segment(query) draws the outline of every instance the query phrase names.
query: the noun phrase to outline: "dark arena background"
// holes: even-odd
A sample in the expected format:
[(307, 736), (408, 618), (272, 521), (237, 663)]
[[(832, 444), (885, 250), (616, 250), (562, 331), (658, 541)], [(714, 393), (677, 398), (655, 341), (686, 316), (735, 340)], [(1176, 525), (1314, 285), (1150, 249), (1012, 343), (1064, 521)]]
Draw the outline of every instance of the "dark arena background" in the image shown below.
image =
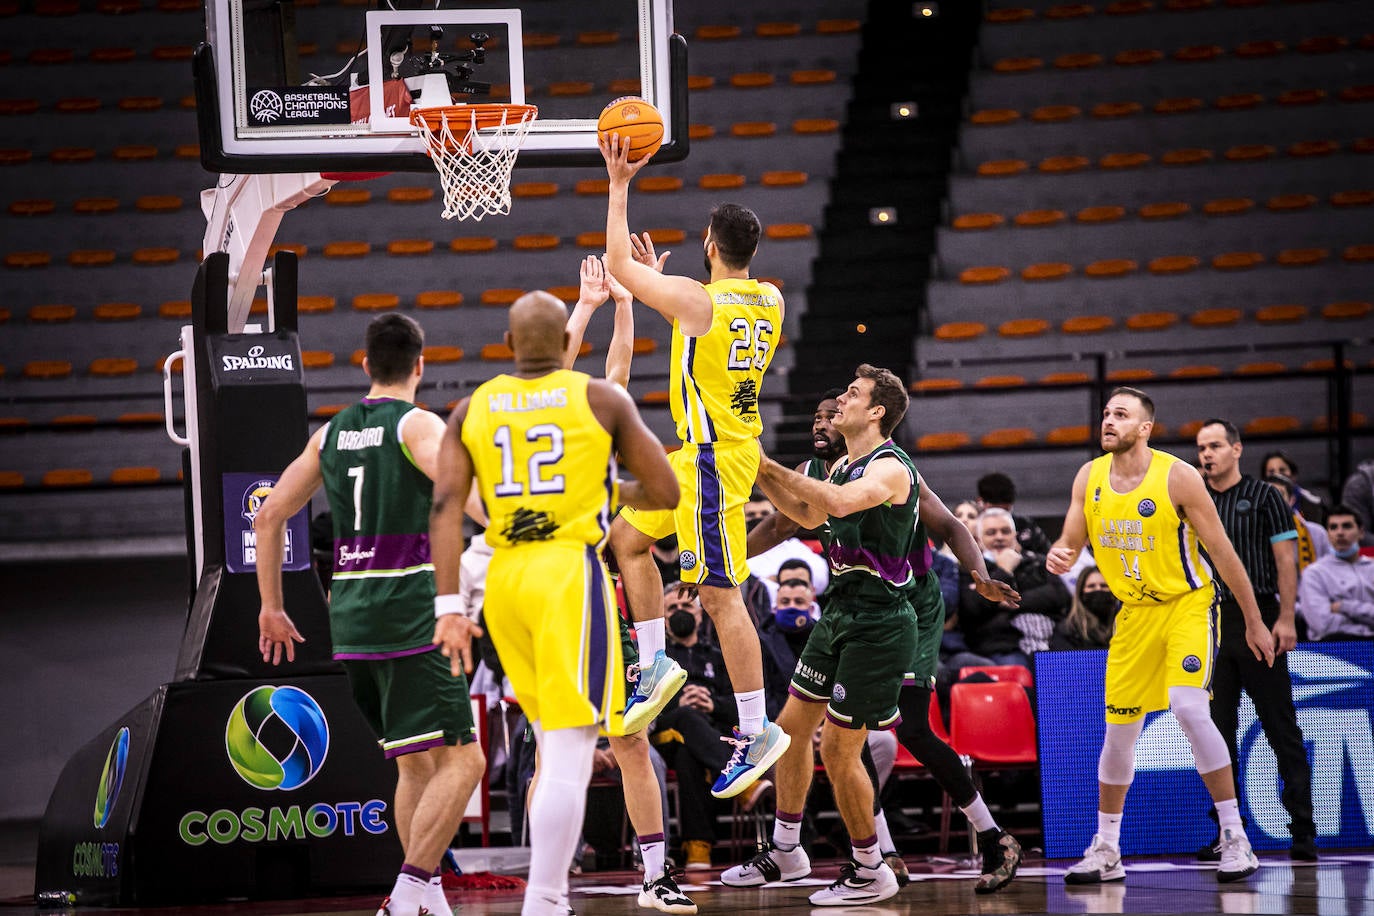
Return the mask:
[[(605, 251), (607, 179), (594, 143), (596, 113), (617, 96), (649, 96), (665, 113), (671, 141), (632, 185), (629, 224), (672, 253), (665, 270), (695, 276), (706, 214), (723, 200), (753, 207), (764, 227), (752, 274), (780, 287), (787, 313), (760, 403), (766, 453), (793, 466), (811, 455), (815, 404), (864, 362), (891, 368), (910, 387), (911, 407), (893, 436), (951, 509), (993, 471), (1014, 479), (1016, 512), (1057, 536), (1077, 468), (1098, 454), (1098, 418), (1113, 386), (1145, 388), (1159, 411), (1150, 444), (1194, 463), (1203, 421), (1223, 416), (1241, 430), (1243, 473), (1264, 477), (1266, 455), (1281, 451), (1303, 515), (1321, 532), (1326, 510), (1374, 485), (1374, 7), (1366, 0), (583, 0), (441, 3), (444, 46), (472, 65), (448, 87), (541, 110), (511, 179), (509, 210), (478, 221), (445, 221), (440, 180), (408, 126), (392, 127), (365, 76), (394, 21), (423, 32), (430, 5), (342, 0), (0, 0), (0, 686), (0, 911), (101, 907), (110, 912), (374, 913), (395, 874), (394, 766), (382, 758), (330, 653), (325, 588), (332, 553), (322, 493), (287, 528), (286, 603), (307, 638), (293, 667), (275, 670), (257, 657), (256, 509), (313, 431), (367, 390), (360, 348), (368, 321), (391, 310), (415, 316), (427, 333), (420, 401), (443, 416), (481, 382), (514, 367), (503, 337), (510, 303), (534, 288), (576, 302), (580, 259)], [(1122, 836), (1127, 881), (1080, 888), (1062, 881), (1094, 835), (1105, 651), (1036, 652), (1015, 703), (969, 712), (943, 689), (932, 720), (950, 726), (996, 817), (1027, 850), (1018, 878), (995, 896), (975, 897), (966, 823), (918, 762), (901, 753), (880, 796), (912, 882), (873, 914), (1146, 912), (1374, 914), (1374, 623), (1358, 638), (1302, 639), (1288, 659), (1311, 771), (1318, 861), (1293, 861), (1281, 779), (1251, 700), (1240, 703), (1241, 811), (1263, 868), (1247, 881), (1221, 886), (1194, 854), (1215, 839), (1208, 798), (1172, 714), (1147, 716)], [(816, 868), (806, 881), (736, 891), (718, 880), (772, 831), (772, 797), (713, 807), (705, 850), (682, 844), (677, 773), (668, 770), (669, 852), (702, 913), (811, 909), (806, 894), (833, 880), (850, 847), (819, 769), (803, 837)], [(448, 899), (471, 913), (517, 914), (528, 851), (513, 768), (521, 738), (511, 707), (494, 694), (474, 699), (491, 773), (454, 840)], [(571, 906), (584, 916), (636, 913), (637, 856), (614, 769), (594, 778)], [(671, 447), (669, 323), (638, 305), (629, 391), (653, 432)], [(257, 95), (308, 85), (326, 120), (253, 126)], [(575, 368), (602, 376), (612, 324), (603, 314), (590, 324)]]

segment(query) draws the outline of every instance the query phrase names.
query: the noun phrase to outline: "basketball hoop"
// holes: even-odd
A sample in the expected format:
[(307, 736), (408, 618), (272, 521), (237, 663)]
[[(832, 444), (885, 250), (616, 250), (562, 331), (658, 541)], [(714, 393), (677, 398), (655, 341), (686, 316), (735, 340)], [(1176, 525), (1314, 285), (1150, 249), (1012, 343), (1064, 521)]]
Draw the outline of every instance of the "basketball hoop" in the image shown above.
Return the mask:
[(518, 104), (473, 104), (411, 109), (410, 122), (419, 127), (429, 154), (437, 169), (444, 192), (443, 219), (473, 219), (479, 222), (484, 216), (508, 214), (511, 206), (510, 186), (513, 165), (537, 113), (537, 106)]

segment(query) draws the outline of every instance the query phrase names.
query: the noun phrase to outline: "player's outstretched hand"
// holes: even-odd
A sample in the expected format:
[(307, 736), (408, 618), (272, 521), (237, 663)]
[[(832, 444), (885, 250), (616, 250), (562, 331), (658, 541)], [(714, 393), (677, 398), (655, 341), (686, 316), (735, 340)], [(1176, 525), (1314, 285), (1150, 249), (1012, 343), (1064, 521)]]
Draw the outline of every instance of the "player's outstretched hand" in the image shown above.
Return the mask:
[(455, 677), (474, 671), (472, 640), (485, 635), (482, 628), (462, 614), (455, 613), (442, 615), (436, 620), (435, 633), (432, 644), (440, 647), (442, 654), (451, 660), (451, 675)]
[(275, 665), (280, 664), (284, 652), (287, 662), (294, 662), (294, 645), (305, 641), (287, 614), (282, 610), (270, 610), (262, 607), (259, 616), (259, 628), (260, 632), (259, 647), (263, 661)]
[(978, 578), (975, 573), (973, 587), (976, 592), (986, 600), (1014, 608), (1019, 606), (1021, 599), (1021, 595), (1011, 584), (992, 578)]
[(1246, 619), (1246, 642), (1256, 659), (1264, 662), (1267, 666), (1272, 667), (1275, 659), (1275, 643), (1274, 636), (1257, 616), (1253, 619)]
[(581, 262), (579, 274), (579, 301), (594, 309), (605, 303), (610, 292), (609, 274), (605, 269), (602, 259), (594, 255), (589, 255)]
[(1052, 547), (1046, 557), (1046, 569), (1057, 576), (1069, 572), (1077, 558), (1078, 552), (1068, 547), (1060, 546)]
[(665, 251), (660, 255), (656, 255), (653, 242), (648, 231), (644, 231), (640, 235), (630, 234), (630, 239), (632, 250), (632, 256), (636, 261), (654, 269), (662, 274), (664, 265), (672, 251)]
[(617, 306), (633, 304), (633, 296), (609, 271), (605, 264), (606, 255), (602, 254), (601, 259), (604, 273), (611, 298), (616, 302)]
[(619, 134), (610, 133), (598, 135), (598, 146), (607, 165), (608, 176), (612, 184), (628, 185), (630, 181), (650, 160), (650, 155), (633, 162), (628, 161), (629, 144), (621, 142)]

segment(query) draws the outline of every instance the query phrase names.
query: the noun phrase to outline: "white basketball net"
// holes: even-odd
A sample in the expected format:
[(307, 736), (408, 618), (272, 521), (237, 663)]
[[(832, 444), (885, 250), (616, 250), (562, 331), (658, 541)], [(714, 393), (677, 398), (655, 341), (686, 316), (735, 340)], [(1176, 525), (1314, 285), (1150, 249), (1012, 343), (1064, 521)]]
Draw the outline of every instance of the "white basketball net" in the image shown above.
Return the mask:
[(439, 126), (433, 129), (423, 120), (416, 121), (440, 177), (444, 193), (443, 218), (480, 221), (486, 215), (508, 215), (511, 205), (511, 175), (516, 159), (535, 116), (535, 109), (511, 107), (502, 112), (500, 123), (477, 129), (477, 114), (448, 108), (439, 115)]

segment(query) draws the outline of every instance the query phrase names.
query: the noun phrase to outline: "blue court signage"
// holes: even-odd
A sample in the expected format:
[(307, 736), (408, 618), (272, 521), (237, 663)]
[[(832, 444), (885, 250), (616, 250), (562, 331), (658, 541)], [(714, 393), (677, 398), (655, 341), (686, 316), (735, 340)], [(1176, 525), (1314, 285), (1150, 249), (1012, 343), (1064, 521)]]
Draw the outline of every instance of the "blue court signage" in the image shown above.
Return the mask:
[[(1374, 647), (1374, 642), (1304, 643), (1288, 655), (1297, 715), (1312, 767), (1313, 805), (1319, 848), (1374, 847)], [(1035, 657), (1038, 731), (1046, 855), (1052, 858), (1078, 857), (1089, 844), (1096, 827), (1098, 758), (1103, 738), (1105, 650), (1038, 653)], [(1149, 713), (1136, 750), (1136, 775), (1128, 796), (1122, 828), (1122, 849), (1125, 854), (1191, 853), (1213, 840), (1216, 826), (1207, 815), (1212, 804), (1195, 769), (1189, 745), (1171, 712)], [(1281, 788), (1275, 757), (1266, 740), (1251, 700), (1243, 695), (1239, 717), (1240, 803), (1255, 849), (1283, 849), (1289, 845), (1288, 816), (1280, 801)]]

